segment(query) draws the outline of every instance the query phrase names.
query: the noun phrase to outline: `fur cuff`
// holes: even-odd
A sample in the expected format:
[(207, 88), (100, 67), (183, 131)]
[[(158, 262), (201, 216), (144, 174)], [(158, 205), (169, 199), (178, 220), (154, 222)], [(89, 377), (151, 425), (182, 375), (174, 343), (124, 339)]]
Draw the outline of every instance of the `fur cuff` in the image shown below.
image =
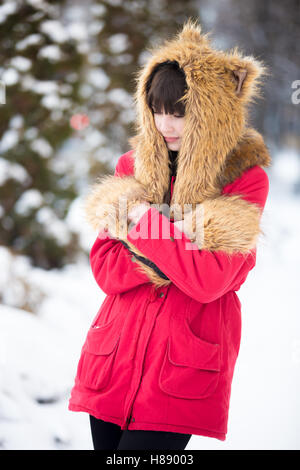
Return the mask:
[[(261, 208), (256, 204), (248, 202), (239, 195), (222, 195), (212, 199), (208, 199), (198, 205), (190, 212), (184, 213), (183, 230), (190, 240), (197, 245), (199, 249), (211, 251), (223, 251), (229, 254), (238, 253), (249, 253), (256, 245), (259, 234), (264, 232), (260, 229)], [(101, 176), (93, 187), (85, 202), (86, 219), (96, 231), (108, 230), (111, 237), (124, 241), (133, 255), (132, 260), (136, 265), (136, 269), (146, 274), (151, 282), (158, 287), (168, 285), (170, 281), (150, 260), (146, 260), (141, 252), (126, 239), (132, 225), (128, 218), (128, 212), (135, 206), (144, 201), (152, 202), (146, 189), (134, 176), (128, 176), (121, 178), (110, 175)]]
[(107, 229), (113, 238), (126, 240), (128, 231), (130, 230), (132, 224), (128, 218), (129, 211), (135, 206), (144, 201), (150, 202), (146, 189), (132, 176), (128, 176), (121, 178), (111, 175), (106, 175), (99, 178), (97, 182), (92, 188), (90, 193), (87, 197), (85, 203), (85, 210), (86, 218), (92, 228), (98, 231)]
[(260, 227), (261, 208), (254, 203), (250, 203), (238, 195), (227, 196), (223, 195), (213, 199), (207, 200), (200, 204), (192, 211), (185, 215), (184, 220), (184, 231), (191, 240), (201, 249), (212, 251), (224, 251), (231, 255), (236, 252), (245, 253), (249, 253), (256, 245), (259, 234), (263, 233)]

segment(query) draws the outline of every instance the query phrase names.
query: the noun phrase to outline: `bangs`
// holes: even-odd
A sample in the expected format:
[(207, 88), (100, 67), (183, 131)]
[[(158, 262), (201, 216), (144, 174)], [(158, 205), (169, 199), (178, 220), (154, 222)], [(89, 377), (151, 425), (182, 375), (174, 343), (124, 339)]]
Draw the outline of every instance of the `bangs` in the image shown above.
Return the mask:
[(179, 101), (184, 95), (187, 89), (184, 71), (179, 66), (177, 62), (166, 62), (158, 65), (153, 71), (147, 84), (147, 103), (152, 111), (161, 112), (164, 110), (167, 114), (174, 114), (185, 115), (185, 106), (184, 101)]

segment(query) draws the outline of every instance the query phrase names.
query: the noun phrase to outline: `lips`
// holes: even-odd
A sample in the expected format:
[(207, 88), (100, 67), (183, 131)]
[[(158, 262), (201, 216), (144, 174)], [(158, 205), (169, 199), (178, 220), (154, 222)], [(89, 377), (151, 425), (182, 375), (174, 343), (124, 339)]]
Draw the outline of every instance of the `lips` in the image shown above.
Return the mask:
[(168, 142), (174, 142), (179, 139), (178, 138), (178, 137), (164, 137), (165, 141)]

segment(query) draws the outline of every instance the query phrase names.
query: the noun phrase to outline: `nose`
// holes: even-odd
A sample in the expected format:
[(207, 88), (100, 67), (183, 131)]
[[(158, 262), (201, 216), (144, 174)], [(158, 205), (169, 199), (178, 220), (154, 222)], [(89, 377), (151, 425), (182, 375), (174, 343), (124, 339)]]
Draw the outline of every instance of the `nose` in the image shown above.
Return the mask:
[(160, 130), (163, 135), (169, 135), (167, 134), (173, 131), (172, 116), (170, 115), (165, 114), (161, 116), (160, 125)]

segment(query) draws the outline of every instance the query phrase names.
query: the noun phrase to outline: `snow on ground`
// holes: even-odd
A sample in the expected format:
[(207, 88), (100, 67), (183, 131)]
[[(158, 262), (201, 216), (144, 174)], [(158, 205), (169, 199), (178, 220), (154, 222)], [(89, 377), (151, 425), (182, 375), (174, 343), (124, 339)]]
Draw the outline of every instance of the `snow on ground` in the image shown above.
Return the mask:
[(275, 165), (270, 182), (270, 191), (263, 217), (263, 228), (266, 235), (261, 241), (257, 251), (257, 262), (255, 267), (249, 274), (245, 283), (238, 292), (242, 305), (242, 341), (233, 381), (227, 438), (225, 442), (193, 436), (187, 449), (273, 449), (300, 449), (300, 404), (299, 400), (300, 382), (300, 311), (299, 304), (300, 252), (299, 248), (300, 232), (300, 197), (292, 196), (289, 188), (291, 181), (285, 182), (277, 175)]
[[(287, 174), (282, 178), (280, 157), (270, 173), (270, 192), (262, 222), (266, 236), (260, 240), (257, 253), (257, 264), (238, 293), (242, 306), (242, 342), (233, 382), (228, 433), (227, 441), (223, 442), (199, 436), (192, 436), (186, 450), (207, 449), (300, 449), (300, 405), (298, 400), (300, 379), (299, 263), (300, 259), (299, 244), (300, 222), (299, 215), (300, 199), (291, 194), (291, 182)], [(59, 270), (46, 271), (28, 266), (22, 268), (29, 285), (39, 288), (45, 296), (35, 315), (14, 306), (0, 305), (0, 449), (59, 449), (63, 450), (92, 449), (88, 418), (87, 414), (70, 412), (67, 408), (81, 347), (90, 324), (105, 296), (95, 283), (87, 262), (82, 261)], [(2, 271), (0, 285), (9, 291), (9, 284), (3, 273), (8, 265), (8, 255), (3, 247), (0, 251)], [(6, 303), (12, 298), (7, 294)]]
[(91, 276), (89, 265), (67, 266), (63, 271), (53, 270), (48, 272), (38, 269), (31, 269), (28, 281), (40, 287), (47, 295), (36, 315), (8, 306), (0, 306), (0, 449), (89, 449), (91, 445), (87, 418), (84, 414), (71, 413), (67, 408), (70, 389), (72, 385), (80, 352), (88, 326), (104, 298), (104, 294), (98, 287)]

